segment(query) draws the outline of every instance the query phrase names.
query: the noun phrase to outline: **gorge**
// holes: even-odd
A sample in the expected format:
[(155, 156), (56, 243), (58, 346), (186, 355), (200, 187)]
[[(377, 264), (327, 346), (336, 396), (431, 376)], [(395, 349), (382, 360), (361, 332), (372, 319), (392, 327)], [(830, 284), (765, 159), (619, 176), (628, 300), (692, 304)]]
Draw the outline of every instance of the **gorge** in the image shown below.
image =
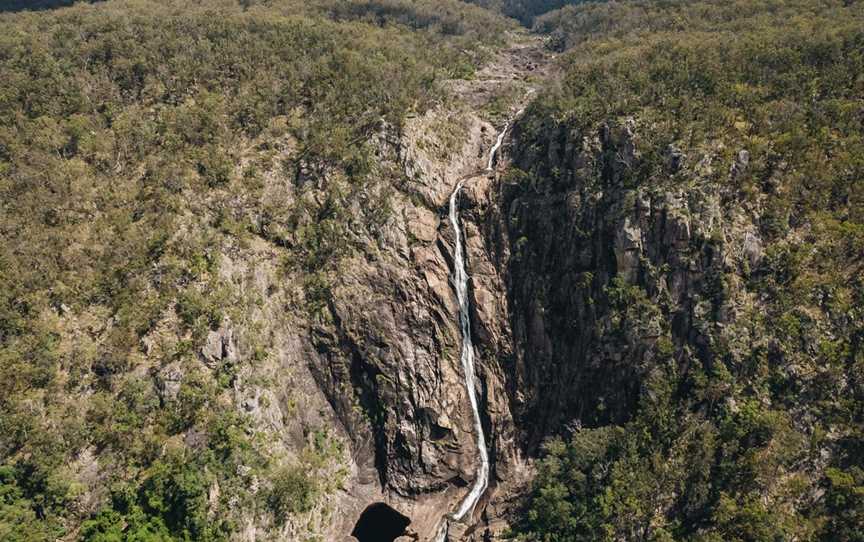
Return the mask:
[(861, 541), (864, 515), (864, 3), (856, 0), (200, 0), (43, 0), (0, 4), (0, 540), (14, 542), (542, 542), (666, 542)]

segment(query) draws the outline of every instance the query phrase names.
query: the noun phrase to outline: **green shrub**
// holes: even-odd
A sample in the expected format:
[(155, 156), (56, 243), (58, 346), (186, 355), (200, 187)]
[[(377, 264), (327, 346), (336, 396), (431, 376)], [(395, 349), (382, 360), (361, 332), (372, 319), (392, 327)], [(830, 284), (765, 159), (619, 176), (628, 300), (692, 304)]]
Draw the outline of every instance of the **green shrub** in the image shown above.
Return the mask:
[(268, 498), (268, 504), (279, 522), (284, 522), (292, 514), (306, 512), (310, 510), (315, 501), (319, 490), (318, 483), (305, 468), (299, 466), (282, 468), (272, 478), (272, 486)]

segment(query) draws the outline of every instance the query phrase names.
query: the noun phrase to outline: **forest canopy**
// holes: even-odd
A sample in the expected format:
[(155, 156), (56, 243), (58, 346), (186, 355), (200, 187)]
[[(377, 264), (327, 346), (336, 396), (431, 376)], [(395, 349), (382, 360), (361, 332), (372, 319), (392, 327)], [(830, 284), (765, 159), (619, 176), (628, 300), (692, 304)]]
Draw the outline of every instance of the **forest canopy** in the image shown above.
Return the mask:
[[(323, 288), (322, 273), (334, 266), (347, 241), (345, 206), (367, 190), (372, 136), (384, 129), (398, 131), (406, 116), (419, 114), (443, 98), (439, 81), (469, 76), (483, 60), (482, 45), (493, 43), (510, 23), (487, 11), (454, 0), (250, 1), (116, 0), (65, 7), (51, 2), (16, 2), (0, 13), (0, 348), (0, 539), (27, 542), (73, 537), (89, 540), (222, 540), (236, 529), (230, 515), (208, 518), (208, 490), (222, 486), (225, 495), (255, 505), (248, 481), (257, 475), (272, 481), (268, 494), (258, 493), (259, 505), (277, 511), (275, 522), (309, 509), (327, 485), (316, 472), (329, 467), (336, 452), (324, 432), (292, 464), (266, 457), (248, 418), (227, 406), (238, 368), (227, 365), (214, 374), (202, 370), (194, 353), (239, 303), (219, 276), (219, 240), (263, 239), (284, 251), (311, 296)], [(278, 207), (261, 196), (263, 169), (287, 176), (311, 169), (334, 171), (349, 180), (320, 187), (323, 197)], [(182, 340), (156, 353), (141, 342), (168, 318)], [(101, 493), (92, 496), (80, 482), (82, 467), (98, 456)], [(154, 383), (165, 370), (186, 372), (183, 385), (168, 395)], [(366, 207), (370, 222), (386, 210), (386, 199)], [(184, 444), (182, 436), (192, 434), (198, 444)]]
[[(243, 363), (232, 359), (224, 325), (273, 302), (225, 279), (231, 256), (264, 253), (277, 271), (284, 285), (278, 313), (326, 320), (332, 280), (349, 254), (376, 261), (378, 234), (393, 212), (389, 196), (408, 182), (406, 171), (387, 159), (408, 121), (457, 100), (445, 82), (472, 79), (518, 22), (543, 36), (556, 67), (514, 129), (522, 146), (540, 158), (505, 179), (531, 195), (558, 190), (563, 174), (545, 163), (572, 133), (591, 143), (610, 125), (638, 126), (639, 165), (626, 173), (624, 190), (696, 189), (683, 174), (670, 174), (670, 159), (714, 153), (719, 164), (706, 179), (723, 205), (760, 210), (752, 221), (765, 250), (759, 263), (706, 278), (706, 302), (692, 321), (706, 330), (702, 358), (672, 340), (667, 321), (649, 346), (655, 363), (637, 383), (633, 412), (606, 424), (601, 411), (583, 426), (560, 429), (539, 448), (535, 481), (509, 536), (523, 542), (864, 540), (864, 4), (859, 0), (199, 0), (12, 0), (0, 10), (0, 540), (35, 542), (78, 539), (92, 542), (228, 540), (242, 529), (239, 509), (262, 511), (277, 531), (336, 491), (344, 474), (342, 443), (323, 424), (301, 428), (298, 449), (279, 457), (237, 398), (241, 373), (261, 370), (271, 355), (265, 332), (253, 328)], [(600, 293), (618, 324), (669, 311), (642, 289), (615, 278)], [(715, 317), (733, 285), (761, 304), (729, 326)], [(208, 367), (202, 354), (213, 337), (220, 364)], [(700, 247), (711, 250), (725, 242), (720, 231)], [(426, 216), (441, 211), (417, 198)], [(298, 408), (289, 397), (279, 397), (288, 413)], [(753, 349), (737, 335), (761, 340)]]
[[(635, 410), (624, 421), (585, 427), (547, 442), (529, 505), (514, 537), (520, 541), (669, 540), (716, 541), (819, 540), (864, 541), (864, 351), (861, 307), (864, 302), (864, 5), (860, 2), (792, 0), (725, 1), (695, 0), (656, 2), (638, 1), (572, 5), (537, 18), (535, 29), (551, 36), (550, 46), (564, 52), (562, 79), (533, 103), (520, 126), (522, 146), (552, 153), (556, 147), (549, 134), (590, 134), (619, 122), (636, 126), (638, 159), (624, 177), (622, 190), (694, 194), (699, 190), (718, 191), (723, 206), (746, 210), (765, 245), (765, 258), (757, 266), (722, 270), (703, 294), (717, 307), (728, 301), (733, 289), (760, 301), (764, 309), (723, 322), (716, 313), (692, 314), (692, 327), (708, 331), (703, 353), (694, 342), (675, 343), (666, 321), (652, 352), (658, 359), (640, 384)], [(651, 301), (641, 286), (615, 283), (605, 289), (614, 317), (637, 326), (628, 307), (639, 306), (642, 314), (666, 314), (663, 300)], [(734, 166), (705, 169), (709, 178), (695, 182), (692, 173), (670, 172), (670, 156), (689, 157), (693, 169), (699, 158), (713, 155)], [(523, 174), (526, 186), (555, 187), (564, 173), (546, 170), (541, 160)], [(703, 246), (723, 246), (723, 232), (717, 231)], [(746, 174), (738, 175), (741, 156), (747, 161)]]

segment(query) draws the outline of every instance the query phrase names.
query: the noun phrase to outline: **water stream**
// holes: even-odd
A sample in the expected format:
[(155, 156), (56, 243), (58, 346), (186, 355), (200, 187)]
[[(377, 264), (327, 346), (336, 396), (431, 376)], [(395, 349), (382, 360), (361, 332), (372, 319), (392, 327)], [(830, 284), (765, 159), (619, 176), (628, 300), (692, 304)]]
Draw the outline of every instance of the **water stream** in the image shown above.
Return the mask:
[[(453, 228), (455, 241), (454, 254), (454, 273), (453, 280), (458, 303), (458, 318), (462, 339), (461, 362), (465, 378), (466, 388), (473, 414), (479, 460), (476, 477), (470, 491), (464, 498), (456, 511), (444, 518), (434, 538), (435, 542), (444, 542), (448, 534), (450, 521), (460, 521), (471, 513), (488, 486), (489, 474), (489, 458), (475, 387), (474, 350), (470, 322), (470, 303), (468, 295), (468, 275), (465, 265), (465, 253), (459, 216), (458, 201), (459, 194), (463, 186), (464, 180), (458, 183), (449, 200), (449, 219)], [(490, 172), (494, 166), (494, 160), (511, 125), (508, 121), (497, 137), (496, 142), (490, 151), (487, 168)]]
[[(495, 157), (503, 142), (505, 136), (510, 127), (510, 122), (507, 122), (497, 138), (496, 142), (490, 150), (489, 156), (488, 160), (487, 171), (493, 171), (494, 161)], [(454, 194), (458, 191), (461, 186), (461, 182), (454, 192)], [(451, 214), (452, 212), (452, 195), (451, 197)]]
[(457, 522), (471, 511), (488, 485), (489, 465), (488, 453), (476, 395), (475, 382), (474, 351), (470, 323), (470, 308), (468, 294), (468, 276), (465, 266), (465, 253), (458, 213), (458, 195), (463, 185), (460, 181), (450, 198), (449, 217), (454, 230), (455, 243), (454, 258), (454, 281), (459, 309), (459, 321), (462, 338), (461, 361), (465, 377), (466, 388), (473, 413), (479, 459), (478, 471), (471, 490), (453, 516)]
[[(458, 198), (465, 181), (463, 178), (457, 185), (450, 197), (449, 204), (449, 219), (453, 228), (455, 241), (454, 254), (454, 274), (453, 278), (458, 304), (458, 318), (462, 339), (461, 362), (465, 376), (465, 383), (473, 414), (479, 460), (476, 477), (470, 491), (462, 501), (456, 511), (443, 517), (434, 537), (434, 542), (444, 542), (447, 538), (451, 521), (460, 521), (472, 512), (488, 486), (490, 465), (488, 452), (475, 387), (474, 351), (470, 323), (470, 301), (468, 295), (468, 275), (465, 265), (465, 252), (459, 215)], [(511, 126), (525, 111), (524, 106), (506, 123), (498, 135), (495, 143), (490, 149), (486, 171), (493, 171), (496, 157)], [(530, 88), (525, 95), (526, 100), (536, 89)]]

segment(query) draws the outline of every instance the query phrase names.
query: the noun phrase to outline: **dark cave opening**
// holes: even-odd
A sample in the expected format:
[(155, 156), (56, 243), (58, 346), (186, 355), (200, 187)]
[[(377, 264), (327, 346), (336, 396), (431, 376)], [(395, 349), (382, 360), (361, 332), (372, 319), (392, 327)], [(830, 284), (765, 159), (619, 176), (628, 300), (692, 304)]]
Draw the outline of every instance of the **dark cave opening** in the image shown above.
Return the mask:
[(411, 523), (410, 519), (384, 503), (380, 502), (368, 506), (363, 512), (357, 522), (351, 534), (361, 542), (392, 542), (398, 537), (404, 534), (407, 526)]

